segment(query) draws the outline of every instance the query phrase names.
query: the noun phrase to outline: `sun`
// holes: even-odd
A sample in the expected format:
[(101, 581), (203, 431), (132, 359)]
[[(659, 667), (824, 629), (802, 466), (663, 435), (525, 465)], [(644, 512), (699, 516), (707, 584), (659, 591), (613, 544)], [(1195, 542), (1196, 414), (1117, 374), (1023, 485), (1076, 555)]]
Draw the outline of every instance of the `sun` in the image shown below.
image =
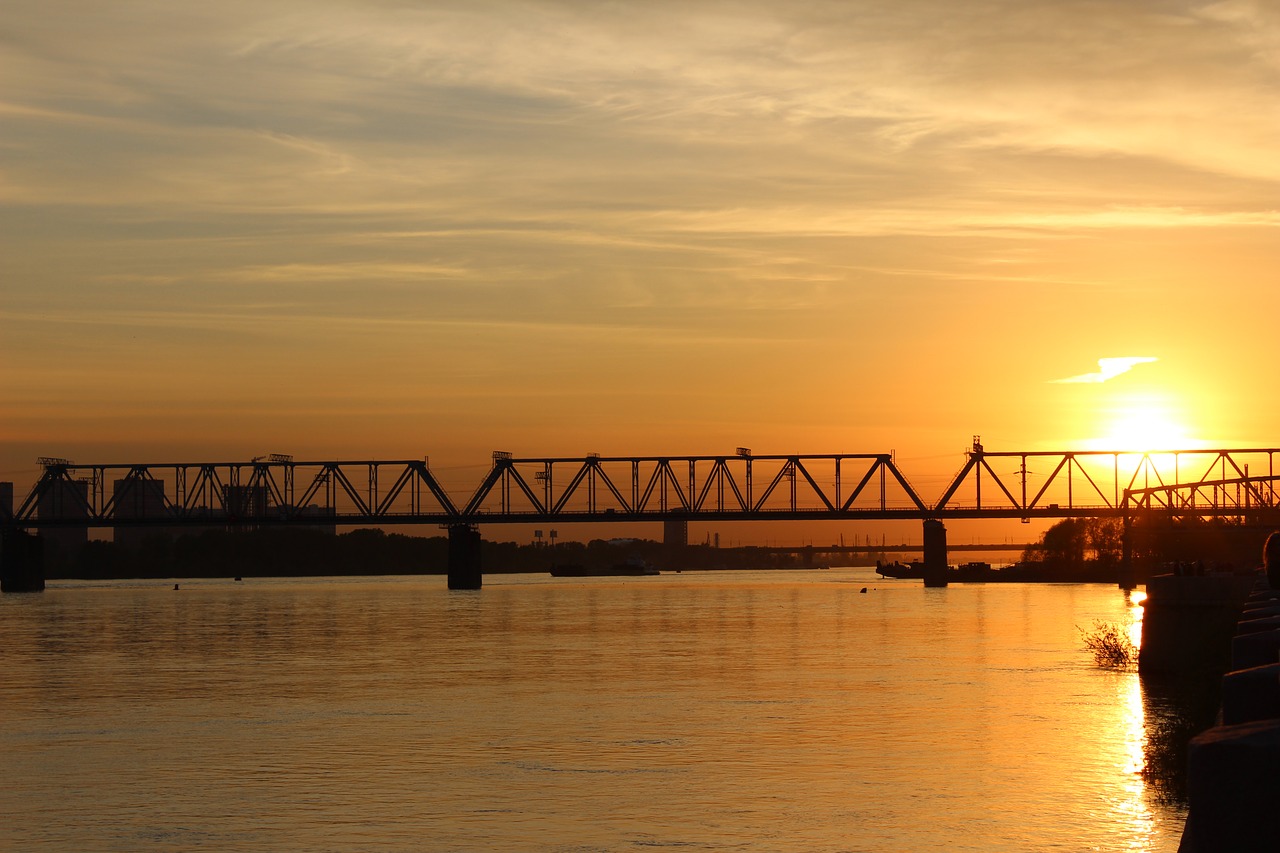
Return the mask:
[(1174, 402), (1166, 398), (1144, 395), (1115, 401), (1099, 413), (1096, 436), (1087, 440), (1090, 450), (1117, 450), (1141, 452), (1160, 450), (1181, 450), (1198, 448), (1201, 443)]

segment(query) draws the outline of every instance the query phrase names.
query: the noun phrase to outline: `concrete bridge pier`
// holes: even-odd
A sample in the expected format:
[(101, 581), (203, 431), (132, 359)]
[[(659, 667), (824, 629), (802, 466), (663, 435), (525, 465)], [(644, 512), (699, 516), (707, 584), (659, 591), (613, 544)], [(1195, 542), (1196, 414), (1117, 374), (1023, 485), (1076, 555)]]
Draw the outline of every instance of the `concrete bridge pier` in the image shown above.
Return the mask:
[(43, 591), (45, 587), (44, 568), (44, 539), (15, 528), (5, 528), (0, 533), (0, 592), (32, 592)]
[(945, 525), (938, 519), (926, 519), (923, 523), (923, 544), (924, 586), (929, 587), (944, 587), (948, 585), (947, 576), (948, 563)]
[(448, 528), (448, 589), (479, 590), (482, 586), (481, 551), (481, 537), (478, 528), (468, 524), (455, 524)]
[(1119, 585), (1121, 589), (1131, 590), (1136, 589), (1137, 585), (1135, 568), (1133, 564), (1132, 543), (1132, 524), (1133, 520), (1131, 516), (1125, 515), (1122, 522), (1123, 528), (1121, 543), (1121, 564)]
[(665, 568), (681, 568), (687, 559), (688, 541), (688, 519), (666, 519), (663, 524), (663, 553), (666, 564)]

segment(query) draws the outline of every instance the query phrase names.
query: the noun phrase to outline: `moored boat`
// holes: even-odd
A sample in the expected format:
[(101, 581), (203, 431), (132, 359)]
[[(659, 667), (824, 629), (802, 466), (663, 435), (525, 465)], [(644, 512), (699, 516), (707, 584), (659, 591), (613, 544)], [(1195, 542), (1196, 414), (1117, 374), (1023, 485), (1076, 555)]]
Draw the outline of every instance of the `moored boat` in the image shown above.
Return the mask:
[(886, 578), (909, 579), (922, 579), (924, 575), (924, 562), (914, 561), (905, 564), (898, 561), (891, 563), (884, 563), (877, 560), (876, 567), (877, 573)]
[(962, 564), (948, 572), (952, 580), (961, 582), (970, 581), (988, 581), (998, 579), (998, 570), (994, 569), (991, 564), (987, 562), (972, 561)]
[(660, 570), (643, 560), (634, 559), (607, 567), (589, 567), (578, 564), (553, 565), (550, 570), (550, 574), (554, 577), (619, 577), (660, 575)]

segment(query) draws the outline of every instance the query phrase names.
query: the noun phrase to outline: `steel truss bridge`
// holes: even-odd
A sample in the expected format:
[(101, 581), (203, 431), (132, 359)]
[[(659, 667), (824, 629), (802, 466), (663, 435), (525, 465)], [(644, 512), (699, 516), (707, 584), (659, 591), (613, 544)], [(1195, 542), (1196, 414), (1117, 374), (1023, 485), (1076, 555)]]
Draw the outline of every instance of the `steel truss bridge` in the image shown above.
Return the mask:
[(20, 504), (0, 508), (0, 523), (11, 528), (333, 524), (351, 526), (434, 524), (452, 528), (497, 523), (558, 523), (639, 521), (704, 522), (784, 520), (1047, 519), (1077, 516), (1130, 518), (1157, 511), (1180, 516), (1241, 516), (1277, 506), (1275, 460), (1280, 448), (1150, 451), (986, 451), (976, 437), (963, 463), (936, 498), (927, 500), (888, 454), (755, 455), (745, 448), (725, 456), (521, 457), (494, 451), (490, 470), (458, 501), (433, 473), (426, 459), (301, 462), (280, 454), (239, 462), (143, 464), (78, 464), (66, 459), (41, 458), (42, 473)]

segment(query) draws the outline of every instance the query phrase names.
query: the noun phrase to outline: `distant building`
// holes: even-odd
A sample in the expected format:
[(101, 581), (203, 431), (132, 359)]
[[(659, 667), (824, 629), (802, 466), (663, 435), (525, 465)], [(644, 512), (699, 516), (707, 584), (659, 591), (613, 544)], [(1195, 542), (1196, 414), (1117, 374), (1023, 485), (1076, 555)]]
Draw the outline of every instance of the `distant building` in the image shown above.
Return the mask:
[(253, 520), (267, 517), (268, 507), (268, 492), (266, 486), (225, 486), (223, 492), (223, 500), (229, 528), (244, 530), (254, 528)]
[(160, 480), (137, 478), (115, 479), (113, 487), (114, 516), (119, 519), (145, 519), (165, 516), (165, 484)]
[[(256, 520), (281, 519), (295, 514), (293, 508), (276, 504), (272, 501), (267, 486), (235, 486), (225, 488), (223, 494), (229, 529), (238, 530), (257, 529)], [(317, 530), (331, 534), (336, 533), (335, 512), (333, 508), (313, 504), (298, 509), (295, 515), (309, 519), (315, 519), (313, 523), (302, 524), (295, 522), (289, 526)]]
[(301, 517), (310, 519), (314, 518), (315, 522), (298, 526), (307, 529), (317, 530), (332, 535), (336, 535), (336, 526), (334, 522), (335, 510), (330, 507), (317, 506), (313, 504), (300, 509), (298, 513)]
[[(115, 480), (113, 486), (114, 518), (124, 521), (162, 518), (166, 516), (165, 486), (162, 481), (137, 477)], [(117, 545), (136, 550), (145, 540), (161, 535), (175, 535), (177, 531), (154, 526), (116, 525), (113, 531), (113, 538)]]
[(682, 548), (688, 545), (688, 520), (666, 520), (663, 524), (664, 535), (663, 542), (668, 547)]
[(75, 560), (88, 541), (88, 519), (89, 481), (56, 479), (48, 482), (37, 503), (37, 518), (41, 521), (84, 522), (80, 524), (71, 523), (57, 526), (42, 526), (38, 532), (44, 543), (46, 566), (54, 566), (67, 564)]

